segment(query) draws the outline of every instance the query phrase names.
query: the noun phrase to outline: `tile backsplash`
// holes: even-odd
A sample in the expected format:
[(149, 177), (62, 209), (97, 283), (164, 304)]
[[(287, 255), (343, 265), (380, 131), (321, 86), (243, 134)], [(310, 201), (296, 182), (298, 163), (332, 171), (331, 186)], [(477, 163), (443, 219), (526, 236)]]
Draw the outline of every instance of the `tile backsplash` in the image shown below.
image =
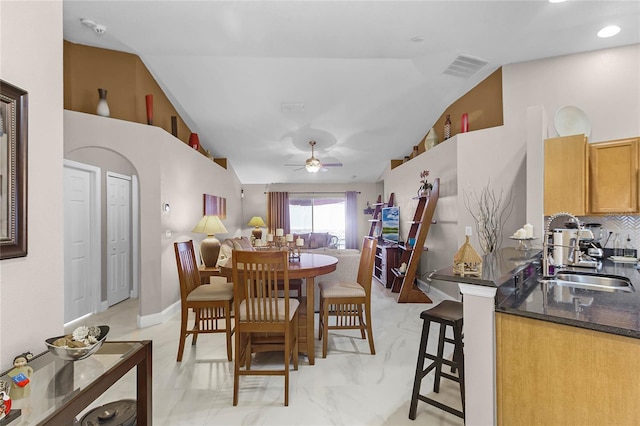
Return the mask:
[[(610, 216), (582, 216), (578, 218), (585, 223), (600, 223), (604, 229), (613, 233), (609, 239), (605, 247), (608, 248), (613, 248), (614, 243), (615, 233), (619, 233), (619, 237), (623, 246), (628, 234), (630, 236), (632, 245), (636, 249), (640, 249), (640, 216), (618, 215), (612, 215)], [(604, 244), (603, 240), (600, 244)]]

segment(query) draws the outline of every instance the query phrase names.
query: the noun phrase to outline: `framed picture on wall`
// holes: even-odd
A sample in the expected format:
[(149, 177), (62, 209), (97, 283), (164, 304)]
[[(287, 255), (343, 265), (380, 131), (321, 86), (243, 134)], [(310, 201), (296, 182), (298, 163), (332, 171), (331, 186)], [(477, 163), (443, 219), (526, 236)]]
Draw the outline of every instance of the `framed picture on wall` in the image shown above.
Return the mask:
[(27, 255), (27, 144), (28, 93), (24, 90), (0, 80), (0, 259), (23, 257)]
[(203, 215), (216, 215), (222, 220), (226, 219), (226, 198), (212, 195), (208, 194), (203, 194), (204, 202), (204, 208)]

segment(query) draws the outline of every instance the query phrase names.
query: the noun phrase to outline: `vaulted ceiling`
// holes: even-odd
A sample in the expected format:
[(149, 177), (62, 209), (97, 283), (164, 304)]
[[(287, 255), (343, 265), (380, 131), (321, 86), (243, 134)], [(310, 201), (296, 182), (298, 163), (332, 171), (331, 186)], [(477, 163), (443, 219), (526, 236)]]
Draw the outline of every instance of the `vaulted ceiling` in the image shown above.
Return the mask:
[[(631, 44), (640, 42), (640, 1), (570, 1), (555, 4), (544, 0), (524, 1), (236, 1), (64, 0), (64, 38), (71, 42), (134, 53), (142, 59), (190, 128), (199, 134), (201, 144), (217, 157), (227, 157), (242, 183), (314, 183), (376, 182), (392, 158), (402, 158), (420, 141), (445, 108), (502, 65), (513, 63)], [(488, 63), (472, 76), (463, 78), (442, 73), (460, 53), (482, 59)], [(315, 155), (324, 163), (342, 163), (343, 167), (330, 167), (326, 172), (308, 173), (301, 167), (310, 154), (309, 140), (316, 140)], [(609, 38), (596, 37), (597, 30), (611, 23), (623, 28), (619, 35)], [(85, 18), (106, 29), (102, 35), (82, 23)]]

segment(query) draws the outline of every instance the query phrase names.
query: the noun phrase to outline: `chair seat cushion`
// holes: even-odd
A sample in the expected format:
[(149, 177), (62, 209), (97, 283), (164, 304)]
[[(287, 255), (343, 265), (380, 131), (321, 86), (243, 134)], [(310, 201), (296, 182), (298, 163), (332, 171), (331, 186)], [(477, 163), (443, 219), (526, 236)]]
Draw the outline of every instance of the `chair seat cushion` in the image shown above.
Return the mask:
[(217, 281), (216, 283), (200, 285), (188, 294), (187, 301), (193, 302), (200, 301), (212, 301), (231, 300), (233, 297), (233, 283), (221, 282)]
[(353, 297), (365, 297), (366, 293), (363, 287), (356, 282), (343, 282), (336, 280), (330, 280), (328, 281), (324, 281), (319, 284), (321, 296), (326, 299), (330, 298)]
[[(277, 305), (278, 318), (276, 319), (279, 321), (285, 321), (285, 298), (277, 298), (279, 299), (272, 300), (271, 303), (276, 303)], [(292, 319), (299, 305), (299, 300), (290, 297), (289, 302), (289, 320)], [(241, 321), (247, 321), (247, 301), (243, 300), (239, 306), (240, 315), (239, 316)], [(258, 303), (257, 300), (254, 304), (254, 313), (258, 312)], [(263, 306), (259, 306), (263, 315), (265, 314)], [(272, 311), (276, 312), (275, 311), (276, 307), (274, 305)], [(254, 317), (253, 320), (257, 320)]]

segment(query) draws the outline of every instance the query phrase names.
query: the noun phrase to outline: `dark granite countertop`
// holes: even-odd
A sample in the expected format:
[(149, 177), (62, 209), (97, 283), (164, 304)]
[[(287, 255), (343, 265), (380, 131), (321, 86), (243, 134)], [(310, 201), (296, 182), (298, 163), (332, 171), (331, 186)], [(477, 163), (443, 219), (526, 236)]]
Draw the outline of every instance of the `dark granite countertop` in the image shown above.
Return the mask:
[(513, 248), (504, 248), (496, 254), (483, 257), (483, 277), (463, 277), (453, 274), (451, 267), (440, 270), (432, 275), (433, 279), (452, 282), (497, 287), (496, 302), (496, 311), (512, 314), (634, 338), (640, 338), (640, 274), (633, 263), (615, 263), (608, 259), (604, 260), (598, 272), (607, 274), (624, 276), (630, 279), (636, 291), (631, 293), (619, 292), (607, 292), (560, 286), (550, 284), (547, 289), (539, 282), (540, 272), (539, 251), (518, 251)]

